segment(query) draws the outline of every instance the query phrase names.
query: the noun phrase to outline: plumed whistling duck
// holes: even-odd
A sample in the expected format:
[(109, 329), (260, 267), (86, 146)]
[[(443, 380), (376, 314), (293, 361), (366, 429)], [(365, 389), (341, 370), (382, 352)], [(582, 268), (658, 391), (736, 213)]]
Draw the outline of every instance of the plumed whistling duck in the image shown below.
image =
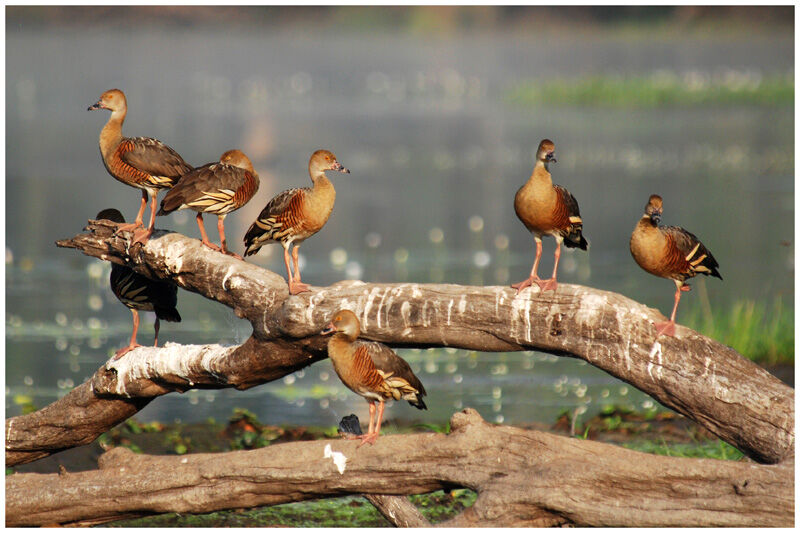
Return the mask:
[[(210, 163), (195, 169), (181, 178), (162, 200), (160, 209), (156, 215), (165, 215), (176, 210), (188, 208), (198, 212), (196, 218), (204, 245), (241, 259), (239, 255), (227, 250), (224, 229), (224, 218), (231, 212), (245, 205), (257, 192), (259, 185), (259, 178), (249, 158), (240, 150), (229, 150), (222, 154), (218, 162)], [(221, 243), (221, 248), (210, 242), (205, 231), (202, 217), (203, 213), (217, 214), (218, 220), (218, 227)]]
[[(133, 331), (129, 345), (117, 351), (112, 360), (117, 360), (133, 349), (140, 346), (136, 341), (139, 322), (138, 310), (155, 312), (156, 316), (154, 325), (155, 333), (155, 341), (154, 346), (158, 346), (158, 335), (160, 327), (160, 318), (169, 322), (180, 322), (181, 318), (176, 308), (177, 302), (177, 286), (170, 282), (153, 280), (136, 272), (129, 268), (112, 262), (110, 284), (114, 295), (126, 306), (130, 309), (133, 315)], [(97, 214), (96, 220), (109, 220), (119, 224), (125, 222), (122, 215), (117, 209), (106, 209)]]
[[(351, 438), (363, 440), (360, 446), (367, 442), (373, 444), (379, 435), (386, 400), (406, 400), (413, 406), (419, 409), (427, 409), (422, 397), (426, 395), (425, 389), (406, 361), (401, 358), (390, 348), (380, 343), (368, 341), (357, 340), (360, 333), (360, 322), (353, 312), (345, 309), (337, 312), (322, 334), (333, 334), (328, 343), (328, 353), (337, 374), (345, 385), (357, 394), (365, 398), (369, 404), (370, 419), (368, 433), (363, 435), (356, 435)], [(378, 401), (377, 416), (377, 425), (374, 422), (376, 412), (375, 401)]]
[[(529, 278), (511, 286), (517, 289), (517, 293), (534, 282), (543, 290), (556, 290), (557, 284), (556, 276), (560, 257), (560, 249), (562, 241), (568, 248), (587, 249), (588, 243), (582, 234), (582, 222), (577, 201), (565, 188), (553, 184), (549, 170), (549, 163), (556, 163), (554, 142), (544, 138), (539, 144), (536, 155), (536, 160), (532, 174), (529, 179), (516, 193), (514, 205), (517, 216), (534, 236), (536, 244), (536, 256)], [(537, 271), (542, 252), (542, 235), (551, 235), (556, 239), (555, 260), (552, 276), (549, 280), (543, 280), (538, 277)]]
[[(346, 173), (351, 173), (337, 159), (335, 155), (327, 150), (317, 150), (310, 158), (308, 168), (313, 185), (311, 188), (293, 188), (280, 193), (269, 201), (256, 220), (249, 228), (244, 238), (245, 256), (255, 254), (265, 244), (271, 242), (280, 242), (284, 249), (284, 256), (290, 294), (297, 294), (309, 290), (309, 286), (301, 282), (298, 261), (298, 251), (300, 243), (320, 230), (328, 220), (335, 202), (335, 190), (332, 183), (325, 175), (325, 171), (330, 170)], [(290, 268), (289, 249), (293, 242), (292, 257), (294, 268), (294, 277)]]
[(656, 323), (657, 335), (674, 335), (675, 317), (681, 293), (691, 290), (686, 280), (700, 274), (709, 275), (723, 279), (717, 269), (718, 263), (710, 252), (695, 235), (680, 227), (670, 226), (658, 227), (662, 211), (662, 198), (655, 194), (650, 196), (643, 215), (636, 225), (630, 239), (630, 250), (633, 257), (640, 267), (653, 275), (674, 280), (676, 287), (674, 307), (669, 321)]
[[(99, 139), (99, 144), (103, 162), (108, 172), (115, 178), (125, 184), (142, 190), (141, 204), (134, 223), (121, 226), (118, 231), (134, 231), (134, 242), (146, 242), (153, 233), (156, 209), (156, 197), (159, 190), (171, 188), (179, 178), (192, 170), (191, 166), (174, 150), (160, 141), (146, 137), (127, 138), (122, 136), (122, 126), (127, 113), (127, 105), (124, 93), (116, 88), (103, 93), (98, 101), (87, 110), (107, 109), (112, 112), (108, 121), (101, 131)], [(151, 215), (148, 229), (143, 229), (143, 216), (148, 197), (151, 201)]]

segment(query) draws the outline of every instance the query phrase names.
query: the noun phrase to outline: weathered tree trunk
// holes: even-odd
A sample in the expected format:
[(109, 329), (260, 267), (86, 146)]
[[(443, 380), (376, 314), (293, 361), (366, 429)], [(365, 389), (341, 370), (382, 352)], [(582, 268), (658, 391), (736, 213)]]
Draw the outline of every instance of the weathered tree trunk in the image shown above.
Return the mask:
[[(65, 474), (16, 474), (6, 477), (6, 522), (10, 526), (91, 521), (96, 523), (122, 515), (169, 512), (203, 513), (215, 510), (268, 505), (329, 496), (364, 493), (393, 494), (424, 493), (444, 488), (466, 487), (479, 492), (475, 505), (442, 526), (544, 526), (567, 525), (592, 526), (792, 526), (794, 505), (792, 464), (764, 466), (752, 463), (657, 456), (602, 443), (553, 435), (548, 433), (487, 424), (471, 409), (453, 415), (450, 434), (389, 435), (381, 437), (375, 445), (357, 448), (357, 442), (344, 440), (287, 443), (249, 451), (178, 456), (142, 456), (118, 447), (100, 457), (100, 470)], [(342, 474), (323, 451), (328, 445), (348, 457)]]
[[(425, 284), (374, 284), (343, 282), (290, 297), (283, 277), (201, 246), (200, 242), (175, 233), (157, 232), (146, 245), (131, 248), (127, 235), (113, 236), (114, 224), (90, 221), (89, 232), (58, 243), (93, 256), (127, 265), (148, 276), (165, 279), (231, 307), (253, 325), (253, 334), (242, 346), (183, 346), (170, 343), (161, 348), (139, 348), (100, 368), (90, 380), (45, 410), (6, 420), (6, 465), (31, 461), (58, 450), (88, 442), (159, 395), (194, 388), (250, 387), (279, 378), (326, 356), (325, 341), (318, 334), (335, 310), (348, 307), (361, 319), (362, 336), (396, 346), (447, 346), (484, 351), (536, 350), (580, 358), (629, 383), (690, 418), (761, 463), (786, 463), (779, 467), (711, 461), (665, 459), (575, 440), (552, 441), (558, 437), (498, 427), (503, 438), (513, 435), (528, 446), (502, 447), (491, 456), (503, 469), (480, 468), (469, 461), (471, 447), (465, 446), (466, 457), (439, 454), (429, 443), (445, 446), (461, 439), (441, 436), (383, 437), (377, 445), (354, 454), (358, 462), (390, 448), (383, 469), (371, 464), (377, 474), (340, 486), (325, 478), (304, 479), (304, 469), (245, 473), (239, 469), (237, 454), (182, 457), (180, 465), (206, 460), (222, 468), (230, 459), (231, 478), (221, 472), (193, 478), (192, 488), (164, 486), (162, 471), (168, 458), (126, 457), (125, 462), (145, 461), (136, 478), (120, 484), (117, 470), (59, 477), (87, 501), (95, 501), (92, 491), (110, 476), (127, 493), (109, 497), (109, 502), (129, 501), (132, 507), (115, 506), (115, 514), (206, 509), (179, 497), (174, 500), (160, 496), (190, 490), (214, 508), (242, 507), (345, 493), (406, 494), (462, 485), (481, 491), (477, 504), (451, 525), (552, 525), (566, 523), (589, 525), (749, 525), (787, 523), (784, 498), (793, 491), (794, 391), (726, 346), (679, 326), (675, 337), (655, 339), (653, 322), (665, 319), (660, 313), (615, 293), (562, 283), (555, 293), (530, 288), (517, 295), (512, 288)], [(87, 517), (71, 512), (68, 488), (44, 501), (52, 512), (36, 520), (80, 521), (99, 520), (113, 509), (102, 507), (106, 490), (97, 492), (97, 514)], [(38, 478), (32, 474), (7, 477), (7, 490), (23, 508)], [(253, 488), (276, 476), (287, 486), (308, 486), (285, 493), (271, 487), (261, 496)], [(481, 483), (452, 473), (451, 468), (474, 469), (488, 477)], [(222, 487), (247, 487), (241, 500), (225, 490), (212, 494), (218, 478)], [(678, 513), (667, 500), (676, 497), (689, 503)], [(405, 463), (426, 466), (421, 470), (392, 470)], [(634, 521), (623, 521), (626, 505), (636, 510)], [(289, 455), (301, 454), (307, 443), (297, 443)], [(757, 503), (744, 499), (756, 493), (766, 499)], [(527, 470), (524, 483), (511, 473)], [(29, 508), (13, 516), (34, 516)], [(280, 448), (268, 447), (265, 457)], [(536, 462), (542, 453), (549, 461)]]
[[(127, 264), (145, 275), (173, 280), (180, 286), (225, 304), (253, 325), (253, 336), (239, 347), (139, 349), (100, 369), (91, 382), (95, 392), (102, 396), (148, 397), (197, 386), (245, 388), (279, 378), (326, 356), (323, 339), (317, 335), (333, 312), (344, 307), (354, 310), (361, 319), (363, 336), (395, 346), (448, 346), (485, 351), (536, 350), (579, 357), (642, 390), (665, 405), (689, 417), (758, 461), (773, 463), (794, 455), (794, 390), (727, 347), (679, 325), (676, 337), (655, 338), (652, 322), (664, 319), (660, 313), (615, 293), (561, 283), (557, 292), (540, 293), (536, 287), (516, 295), (513, 288), (423, 284), (370, 284), (346, 282), (289, 297), (284, 278), (256, 266), (209, 250), (196, 240), (174, 233), (159, 233), (144, 246), (130, 249), (127, 238), (112, 236), (114, 225), (103, 220), (90, 224), (90, 232), (57, 244), (77, 248), (89, 255)], [(34, 450), (35, 443), (19, 438), (13, 429), (6, 434), (12, 449)], [(169, 357), (176, 350), (182, 350), (179, 357)]]

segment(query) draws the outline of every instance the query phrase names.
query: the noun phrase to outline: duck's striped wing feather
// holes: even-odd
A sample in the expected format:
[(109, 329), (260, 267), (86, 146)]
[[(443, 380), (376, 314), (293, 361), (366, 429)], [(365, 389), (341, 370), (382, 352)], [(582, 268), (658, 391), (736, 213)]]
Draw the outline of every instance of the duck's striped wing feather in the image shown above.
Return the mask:
[(392, 390), (394, 399), (405, 399), (412, 405), (420, 409), (427, 409), (422, 397), (426, 395), (425, 387), (413, 372), (409, 364), (395, 353), (392, 349), (383, 344), (369, 341), (356, 340), (357, 350), (363, 350), (368, 353), (375, 367), (384, 377), (385, 382)]
[(695, 235), (681, 227), (673, 226), (660, 227), (670, 244), (665, 259), (671, 269), (683, 276), (683, 280), (698, 274), (711, 275), (723, 279), (718, 270), (719, 264), (711, 253)]
[(191, 171), (193, 167), (184, 161), (182, 157), (173, 149), (157, 139), (145, 137), (125, 138), (118, 148), (120, 159), (125, 163), (158, 179), (159, 183), (163, 183), (162, 187), (174, 185), (180, 177)]
[(553, 185), (554, 189), (558, 197), (554, 213), (555, 225), (561, 229), (561, 234), (567, 247), (577, 247), (583, 250), (588, 249), (588, 243), (582, 234), (582, 220), (578, 203), (574, 196), (565, 188), (558, 185)]
[(165, 214), (180, 208), (185, 207), (201, 212), (221, 215), (226, 214), (242, 206), (254, 195), (258, 188), (258, 180), (255, 175), (244, 169), (231, 165), (220, 163), (210, 163), (194, 170), (180, 179), (177, 183), (162, 200), (160, 214)]
[(280, 241), (290, 239), (293, 233), (301, 224), (302, 208), (305, 195), (311, 191), (307, 188), (292, 188), (277, 195), (269, 201), (245, 234), (244, 241), (247, 255), (253, 254), (264, 244), (269, 241)]

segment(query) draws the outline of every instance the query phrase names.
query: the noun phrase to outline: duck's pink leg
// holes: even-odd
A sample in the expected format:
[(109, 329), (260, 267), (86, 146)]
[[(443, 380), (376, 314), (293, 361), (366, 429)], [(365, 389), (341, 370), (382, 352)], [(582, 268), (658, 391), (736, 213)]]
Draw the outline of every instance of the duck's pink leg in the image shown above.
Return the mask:
[(534, 282), (538, 284), (541, 280), (538, 276), (538, 267), (542, 253), (542, 239), (535, 235), (536, 249), (536, 255), (529, 277), (521, 282), (511, 285), (511, 287), (517, 289), (517, 294)]
[(117, 229), (115, 233), (122, 231), (132, 231), (142, 226), (143, 226), (143, 216), (147, 201), (148, 196), (146, 190), (142, 189), (142, 197), (140, 207), (136, 217), (135, 222), (129, 223), (120, 224)]
[(127, 353), (132, 350), (136, 348), (141, 346), (136, 342), (136, 338), (139, 325), (139, 317), (138, 313), (136, 309), (131, 309), (133, 316), (133, 330), (131, 338), (129, 345), (117, 351), (111, 360), (118, 360)]
[[(142, 229), (142, 228), (134, 230), (134, 237), (133, 244), (138, 242), (143, 243), (147, 242), (153, 233), (154, 229), (155, 219), (157, 207), (157, 191), (147, 191), (146, 194), (150, 196), (151, 204), (151, 212), (150, 221), (147, 229)], [(140, 225), (141, 223), (141, 216), (140, 218)], [(143, 215), (143, 209), (141, 211)]]
[(674, 298), (674, 306), (671, 314), (670, 321), (653, 323), (657, 330), (657, 337), (661, 335), (671, 336), (675, 336), (675, 320), (677, 309), (681, 296), (681, 292), (687, 292), (691, 290), (691, 287), (680, 282), (676, 281), (676, 290)]
[(290, 283), (290, 294), (297, 294), (303, 292), (310, 291), (310, 285), (301, 282), (299, 266), (299, 245), (295, 245), (292, 250), (292, 257), (294, 268), (294, 277)]
[(216, 251), (220, 251), (220, 247), (210, 242), (204, 227), (204, 221), (203, 223), (202, 213), (198, 213), (196, 217), (197, 222), (201, 235), (201, 239), (203, 244), (211, 249)]
[[(379, 435), (382, 419), (385, 407), (385, 401), (380, 401), (378, 406), (377, 423), (374, 432), (372, 428), (372, 415), (370, 422), (370, 430), (366, 435), (360, 436), (363, 439), (359, 447), (366, 443), (374, 444), (376, 441)], [(374, 411), (374, 405), (371, 401), (370, 406), (371, 416)]]
[(218, 218), (218, 229), (221, 241), (221, 251), (226, 254), (234, 257), (238, 259), (243, 260), (242, 256), (233, 252), (229, 251), (226, 246), (226, 242), (224, 230), (224, 221), (225, 215), (219, 215)]
[(558, 238), (556, 241), (556, 248), (554, 254), (554, 258), (555, 258), (553, 271), (551, 279), (545, 280), (535, 280), (541, 291), (551, 290), (555, 291), (557, 286), (557, 282), (556, 278), (561, 252), (561, 242)]

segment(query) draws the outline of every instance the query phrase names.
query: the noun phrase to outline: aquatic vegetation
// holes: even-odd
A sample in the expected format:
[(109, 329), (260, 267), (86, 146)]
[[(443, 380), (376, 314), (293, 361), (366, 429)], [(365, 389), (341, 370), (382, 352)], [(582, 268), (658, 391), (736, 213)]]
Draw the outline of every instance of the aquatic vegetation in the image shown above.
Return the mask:
[[(112, 527), (236, 527), (250, 526), (309, 527), (389, 527), (389, 523), (367, 500), (360, 496), (347, 496), (306, 502), (299, 502), (239, 511), (223, 511), (197, 515), (172, 513), (143, 518), (118, 521), (105, 525)], [(473, 504), (477, 497), (476, 492), (466, 489), (456, 489), (447, 493), (439, 491), (428, 494), (408, 496), (411, 501), (429, 521), (435, 524), (451, 518)]]
[(757, 72), (726, 70), (713, 73), (694, 71), (679, 73), (668, 71), (657, 71), (649, 75), (619, 76), (597, 76), (577, 78), (557, 78), (544, 81), (526, 81), (510, 89), (505, 96), (509, 103), (528, 106), (551, 105), (611, 107), (616, 108), (653, 108), (673, 106), (697, 106), (704, 105), (735, 106), (739, 105), (790, 106), (794, 103), (794, 90), (793, 75), (763, 75)]
[(623, 447), (643, 452), (674, 457), (699, 458), (706, 458), (737, 461), (741, 460), (744, 456), (740, 451), (723, 441), (719, 440), (702, 442), (682, 443), (668, 443), (662, 439), (660, 442), (646, 441), (638, 441), (626, 443), (622, 445)]
[(794, 363), (794, 309), (785, 305), (781, 296), (775, 297), (771, 304), (753, 300), (740, 300), (725, 308), (712, 311), (702, 287), (698, 285), (702, 305), (687, 313), (682, 322), (686, 325), (709, 337), (713, 338), (731, 347), (743, 355), (757, 362), (764, 364)]

